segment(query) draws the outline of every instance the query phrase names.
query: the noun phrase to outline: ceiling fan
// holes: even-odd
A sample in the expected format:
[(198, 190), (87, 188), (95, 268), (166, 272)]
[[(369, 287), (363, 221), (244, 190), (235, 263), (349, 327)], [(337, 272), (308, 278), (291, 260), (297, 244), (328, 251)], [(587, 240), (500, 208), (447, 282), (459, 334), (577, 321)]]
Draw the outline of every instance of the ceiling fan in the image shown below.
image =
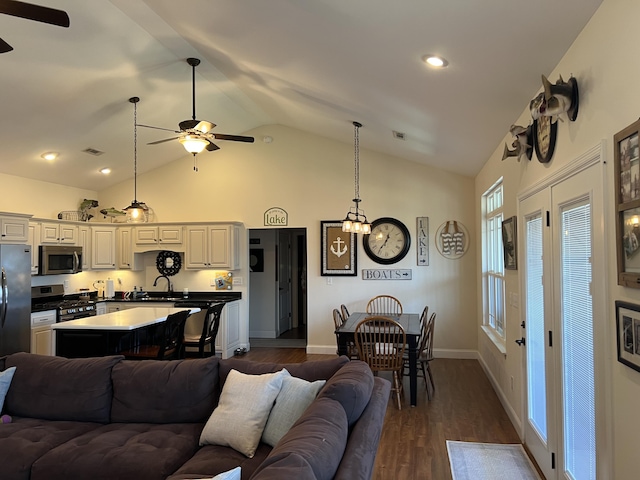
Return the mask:
[[(195, 96), (195, 67), (200, 64), (200, 60), (196, 58), (189, 58), (185, 61), (192, 67), (192, 118), (187, 120), (181, 121), (178, 125), (180, 130), (173, 130), (141, 124), (138, 126), (173, 132), (179, 134), (179, 136), (165, 139), (148, 143), (148, 145), (154, 145), (178, 139), (188, 152), (193, 154), (194, 156), (206, 149), (208, 151), (214, 151), (220, 148), (211, 140), (226, 140), (253, 143), (254, 137), (216, 133), (210, 132), (216, 125), (208, 121), (196, 119)], [(195, 164), (193, 169), (197, 171)]]
[[(65, 27), (69, 27), (70, 21), (67, 13), (61, 10), (54, 9), (37, 5), (22, 2), (14, 0), (0, 0), (0, 13), (14, 16), (44, 23)], [(0, 54), (12, 51), (13, 47), (0, 38)]]

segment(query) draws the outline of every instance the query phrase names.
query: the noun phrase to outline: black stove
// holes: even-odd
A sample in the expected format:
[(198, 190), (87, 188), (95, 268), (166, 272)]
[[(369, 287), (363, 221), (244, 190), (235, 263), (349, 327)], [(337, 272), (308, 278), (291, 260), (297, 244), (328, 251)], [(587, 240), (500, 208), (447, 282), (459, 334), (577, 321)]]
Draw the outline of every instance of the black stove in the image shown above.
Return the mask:
[(66, 321), (96, 315), (96, 310), (95, 301), (87, 298), (80, 298), (85, 296), (79, 294), (69, 295), (64, 295), (64, 285), (48, 285), (44, 286), (32, 287), (32, 311), (57, 310), (57, 322)]

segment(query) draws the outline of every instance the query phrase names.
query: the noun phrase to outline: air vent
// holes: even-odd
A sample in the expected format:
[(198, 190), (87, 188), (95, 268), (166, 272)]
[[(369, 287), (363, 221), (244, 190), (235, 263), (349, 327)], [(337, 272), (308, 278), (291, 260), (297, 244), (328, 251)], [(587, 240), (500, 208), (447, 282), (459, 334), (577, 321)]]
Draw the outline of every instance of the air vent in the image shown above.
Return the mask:
[(99, 156), (106, 153), (93, 148), (87, 148), (82, 151), (85, 153), (87, 153), (94, 156)]
[(393, 137), (397, 139), (404, 140), (405, 140), (405, 133), (396, 131), (392, 131)]

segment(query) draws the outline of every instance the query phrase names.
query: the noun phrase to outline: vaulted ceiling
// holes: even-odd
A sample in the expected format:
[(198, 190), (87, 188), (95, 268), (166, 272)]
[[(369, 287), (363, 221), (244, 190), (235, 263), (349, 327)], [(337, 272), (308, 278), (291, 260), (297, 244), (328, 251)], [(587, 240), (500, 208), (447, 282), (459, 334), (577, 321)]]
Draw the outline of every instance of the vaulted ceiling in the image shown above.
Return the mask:
[[(353, 136), (352, 120), (362, 122), (361, 147), (472, 176), (476, 174), (541, 86), (540, 75), (550, 73), (598, 7), (602, 0), (468, 0), (446, 1), (424, 0), (185, 0), (33, 0), (37, 4), (67, 11), (71, 27), (63, 28), (0, 14), (0, 37), (15, 49), (0, 56), (0, 172), (97, 191), (133, 176), (133, 108), (128, 97), (139, 96), (138, 123), (174, 129), (180, 121), (191, 118), (191, 68), (185, 61), (189, 56), (202, 59), (196, 75), (196, 117), (217, 124), (216, 133), (242, 134), (258, 126), (278, 123), (351, 144)], [(150, 146), (146, 143), (171, 136), (168, 132), (138, 128), (138, 172), (144, 172), (186, 155), (178, 141)], [(421, 57), (432, 52), (449, 60), (449, 67), (439, 70), (426, 66)], [(59, 159), (49, 163), (40, 157), (46, 150), (59, 152)], [(99, 173), (100, 167), (112, 167), (110, 176)], [(87, 154), (86, 148), (105, 152), (98, 156)], [(393, 131), (404, 133), (404, 140), (394, 138)]]

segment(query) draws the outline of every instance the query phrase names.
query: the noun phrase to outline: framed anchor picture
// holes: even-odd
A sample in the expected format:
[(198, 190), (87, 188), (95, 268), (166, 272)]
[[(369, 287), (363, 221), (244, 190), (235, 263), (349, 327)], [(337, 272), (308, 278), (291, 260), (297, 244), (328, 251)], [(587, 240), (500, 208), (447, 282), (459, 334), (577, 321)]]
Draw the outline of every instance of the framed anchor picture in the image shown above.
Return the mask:
[(342, 221), (321, 221), (321, 276), (357, 276), (357, 258), (356, 233), (347, 233), (342, 231)]

